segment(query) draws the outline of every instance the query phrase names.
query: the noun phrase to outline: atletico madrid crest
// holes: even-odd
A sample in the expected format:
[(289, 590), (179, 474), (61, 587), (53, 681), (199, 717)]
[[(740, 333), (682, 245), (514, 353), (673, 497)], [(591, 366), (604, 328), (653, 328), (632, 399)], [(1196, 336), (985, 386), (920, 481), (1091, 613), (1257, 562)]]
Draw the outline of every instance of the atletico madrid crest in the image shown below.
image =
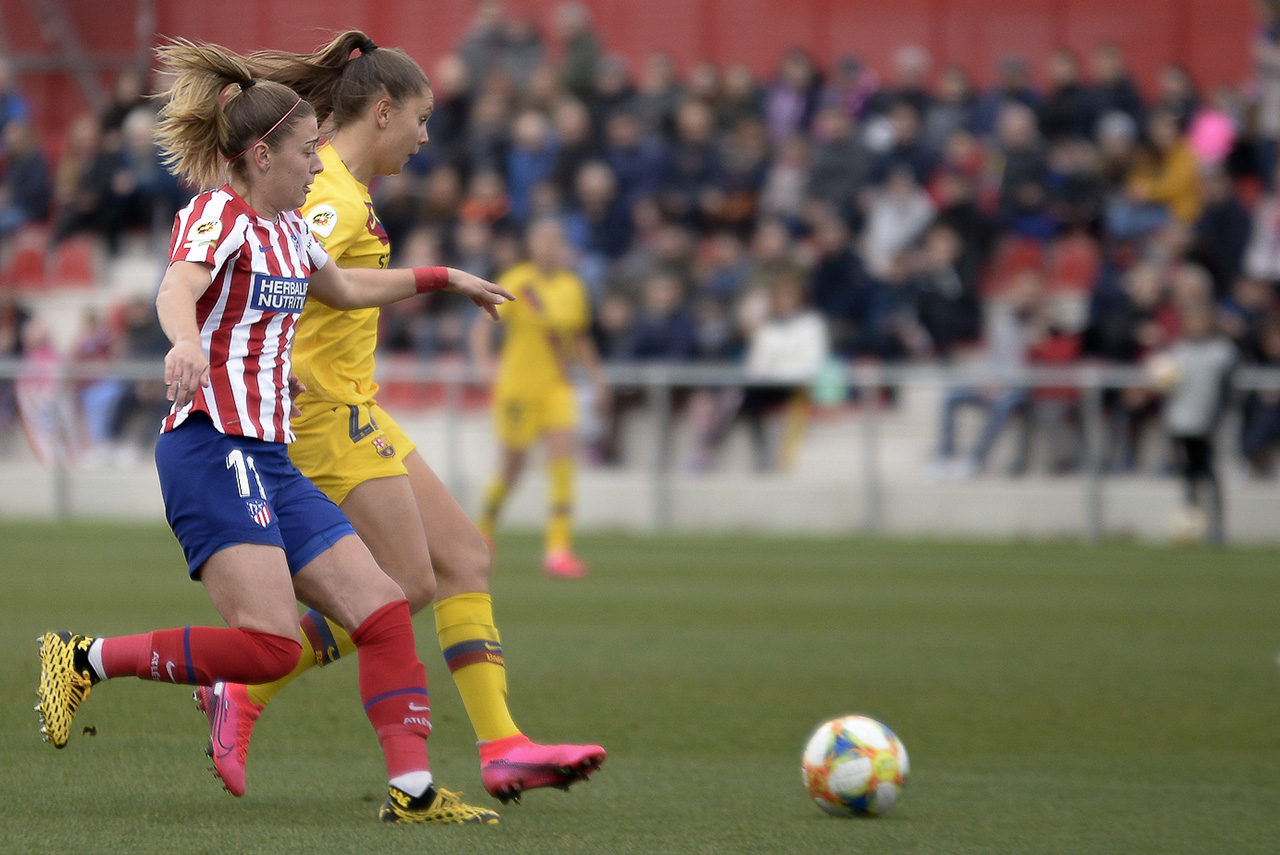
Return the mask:
[(373, 438), (372, 443), (376, 451), (385, 458), (391, 458), (395, 456), (395, 450), (393, 446), (388, 443), (386, 437), (381, 435)]
[(273, 520), (273, 516), (270, 507), (265, 501), (254, 499), (246, 501), (246, 506), (250, 516), (257, 524), (264, 528), (268, 527)]

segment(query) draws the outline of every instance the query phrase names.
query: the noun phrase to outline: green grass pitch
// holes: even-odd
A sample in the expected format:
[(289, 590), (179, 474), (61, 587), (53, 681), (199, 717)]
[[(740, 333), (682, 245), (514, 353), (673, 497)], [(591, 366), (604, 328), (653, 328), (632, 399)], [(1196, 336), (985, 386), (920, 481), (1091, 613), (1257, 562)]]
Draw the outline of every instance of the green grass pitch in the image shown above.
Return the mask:
[[(311, 672), (278, 699), (261, 720), (249, 760), (249, 793), (237, 801), (221, 790), (208, 771), (203, 723), (184, 688), (124, 679), (94, 688), (62, 752), (40, 742), (34, 704), (37, 634), (56, 627), (109, 635), (217, 620), (201, 588), (184, 579), (178, 547), (163, 527), (4, 525), (0, 525), (0, 851), (18, 853), (361, 853), (946, 853), (1275, 853), (1280, 847), (1280, 554), (1276, 550), (1175, 550), (1134, 545), (1004, 544), (701, 536), (676, 537), (588, 536), (579, 545), (595, 572), (581, 583), (544, 579), (538, 571), (538, 538), (516, 534), (502, 539), (494, 587), (515, 718), (534, 739), (600, 741), (610, 752), (604, 769), (570, 792), (535, 791), (504, 809), (501, 827), (387, 827), (374, 818), (384, 790), (380, 752), (358, 705), (355, 662)], [(884, 720), (903, 738), (912, 758), (912, 777), (898, 806), (884, 819), (829, 818), (810, 802), (800, 783), (799, 753), (820, 718), (859, 711)], [(429, 613), (415, 620), (431, 683), (435, 728), (430, 747), (437, 780), (484, 804), (470, 728), (437, 648)]]

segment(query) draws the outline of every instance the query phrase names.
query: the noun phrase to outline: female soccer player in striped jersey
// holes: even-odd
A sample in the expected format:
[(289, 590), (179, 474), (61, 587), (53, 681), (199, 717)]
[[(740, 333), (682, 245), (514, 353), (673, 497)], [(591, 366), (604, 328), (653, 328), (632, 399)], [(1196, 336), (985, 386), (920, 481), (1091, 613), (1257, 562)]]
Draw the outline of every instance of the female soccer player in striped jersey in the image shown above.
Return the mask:
[[(598, 745), (540, 745), (529, 740), (514, 722), (507, 705), (505, 662), (489, 593), (490, 553), (481, 534), (392, 417), (376, 403), (378, 387), (373, 378), (378, 312), (311, 302), (299, 318), (294, 364), (307, 389), (299, 398), (291, 456), (296, 466), (343, 510), (383, 570), (402, 587), (414, 613), (433, 601), (438, 640), (479, 742), (482, 782), (489, 793), (505, 802), (535, 787), (565, 787), (590, 775), (606, 758)], [(356, 270), (387, 267), (391, 255), (387, 236), (374, 211), (368, 186), (376, 176), (396, 174), (425, 141), (434, 99), (425, 73), (403, 50), (377, 47), (364, 33), (349, 30), (311, 55), (264, 51), (248, 57), (256, 72), (291, 87), (312, 104), (331, 137), (318, 151), (324, 167), (302, 211), (312, 231), (340, 267)], [(326, 664), (356, 649), (351, 636), (321, 608), (301, 617), (303, 654), (292, 672), (264, 685), (246, 686), (233, 682), (202, 693), (210, 719), (215, 768), (234, 794), (244, 792), (246, 756), (253, 728), (264, 707), (287, 683), (312, 666)], [(225, 715), (214, 715), (213, 691), (218, 691)]]
[[(284, 85), (255, 78), (243, 60), (217, 47), (178, 41), (157, 51), (175, 78), (156, 135), (174, 170), (206, 188), (175, 219), (168, 266), (156, 301), (161, 324), (173, 344), (164, 362), (172, 410), (164, 421), (155, 456), (168, 520), (185, 552), (191, 577), (202, 582), (228, 627), (184, 627), (123, 637), (97, 638), (52, 631), (41, 638), (40, 706), (46, 739), (63, 748), (76, 710), (96, 682), (119, 675), (208, 687), (221, 679), (261, 683), (292, 671), (300, 654), (295, 598), (332, 616), (349, 631), (359, 651), (360, 696), (384, 752), (391, 787), (379, 817), (394, 822), (498, 822), (497, 813), (467, 805), (432, 782), (425, 744), (431, 728), (425, 670), (417, 657), (408, 603), (397, 583), (382, 572), (339, 509), (291, 465), (285, 446), (291, 439), (290, 350), (298, 317), (309, 295), (342, 309), (384, 304), (432, 289), (451, 287), (490, 311), (510, 296), (486, 281), (455, 270), (345, 271), (331, 261), (297, 210), (323, 166), (316, 150), (320, 136), (313, 107)], [(226, 706), (211, 698), (212, 715), (221, 715)]]

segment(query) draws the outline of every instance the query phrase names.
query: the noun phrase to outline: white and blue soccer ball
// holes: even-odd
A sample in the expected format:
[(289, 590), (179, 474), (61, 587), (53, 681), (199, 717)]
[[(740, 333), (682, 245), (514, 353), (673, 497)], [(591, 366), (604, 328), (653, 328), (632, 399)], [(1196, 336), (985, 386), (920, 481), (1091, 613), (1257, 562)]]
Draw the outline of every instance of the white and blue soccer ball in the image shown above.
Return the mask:
[(873, 816), (885, 813), (896, 803), (909, 775), (909, 759), (903, 743), (889, 728), (874, 719), (861, 715), (846, 715), (821, 723), (809, 738), (802, 755), (802, 775), (807, 791), (817, 805), (829, 814), (845, 816)]

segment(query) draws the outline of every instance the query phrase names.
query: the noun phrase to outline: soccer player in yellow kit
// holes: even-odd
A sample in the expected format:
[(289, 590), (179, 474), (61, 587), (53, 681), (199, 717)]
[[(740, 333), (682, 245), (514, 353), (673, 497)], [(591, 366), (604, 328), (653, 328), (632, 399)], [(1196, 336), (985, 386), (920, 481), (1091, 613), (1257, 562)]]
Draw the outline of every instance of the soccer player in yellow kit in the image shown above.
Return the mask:
[(565, 578), (585, 577), (588, 568), (572, 551), (577, 410), (572, 368), (576, 363), (585, 370), (601, 401), (602, 382), (597, 353), (588, 332), (590, 309), (585, 286), (565, 264), (567, 248), (562, 225), (550, 216), (531, 223), (527, 235), (529, 260), (510, 269), (497, 282), (517, 297), (514, 303), (499, 307), (503, 336), (500, 355), (495, 370), (493, 354), (496, 323), (477, 318), (472, 335), (472, 353), (482, 371), (493, 378), (493, 426), (501, 448), (501, 466), (486, 490), (479, 528), (490, 540), (503, 504), (521, 475), (529, 448), (539, 440), (545, 440), (549, 494), (543, 570), (549, 575)]
[[(309, 300), (298, 322), (292, 364), (306, 389), (296, 400), (301, 413), (292, 423), (297, 439), (289, 448), (293, 463), (342, 509), (383, 570), (401, 586), (414, 613), (433, 601), (439, 642), (479, 742), (482, 782), (489, 793), (503, 801), (518, 800), (523, 790), (547, 786), (564, 787), (591, 774), (606, 758), (598, 745), (541, 745), (530, 741), (515, 724), (508, 709), (504, 658), (489, 593), (490, 554), (483, 537), (391, 416), (378, 406), (373, 376), (378, 310), (339, 311)], [(250, 57), (258, 74), (287, 84), (314, 106), (332, 136), (319, 152), (324, 166), (302, 211), (313, 233), (341, 267), (387, 267), (391, 255), (387, 236), (374, 211), (368, 185), (376, 175), (396, 174), (427, 139), (426, 125), (434, 104), (429, 82), (419, 66), (401, 50), (379, 48), (363, 33), (349, 30), (312, 55), (263, 51)], [(214, 768), (235, 795), (243, 794), (246, 753), (255, 721), (275, 694), (302, 672), (355, 651), (344, 628), (313, 609), (301, 617), (303, 654), (296, 670), (282, 680), (260, 686), (223, 685), (198, 696), (210, 719)], [(470, 275), (449, 268), (449, 277)]]

